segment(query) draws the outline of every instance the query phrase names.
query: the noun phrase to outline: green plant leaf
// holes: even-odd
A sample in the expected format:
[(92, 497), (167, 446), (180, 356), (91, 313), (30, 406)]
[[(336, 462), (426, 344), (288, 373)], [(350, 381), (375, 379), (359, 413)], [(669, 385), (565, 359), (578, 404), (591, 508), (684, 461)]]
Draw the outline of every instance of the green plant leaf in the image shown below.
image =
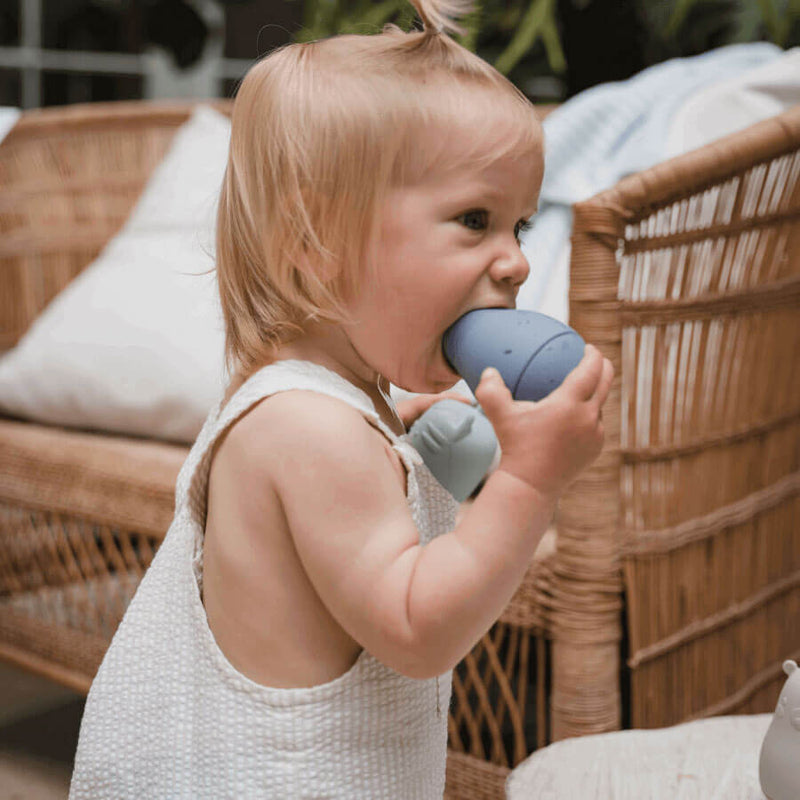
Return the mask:
[(800, 0), (788, 0), (782, 18), (777, 21), (777, 25), (776, 34), (774, 38), (775, 43), (782, 47), (786, 47), (791, 33), (794, 22), (800, 18)]
[(671, 16), (665, 28), (665, 33), (667, 37), (674, 36), (684, 22), (692, 7), (696, 4), (697, 0), (677, 0)]
[(781, 22), (779, 18), (777, 10), (772, 0), (757, 0), (760, 7), (763, 21), (769, 35), (773, 41), (778, 42), (781, 30)]
[(336, 20), (339, 4), (336, 0), (306, 0), (304, 7), (304, 25), (295, 37), (295, 41), (302, 42), (313, 41), (330, 35), (336, 31)]
[(476, 0), (473, 9), (461, 22), (462, 26), (465, 28), (466, 32), (459, 40), (464, 47), (472, 52), (476, 51), (478, 36), (481, 28), (482, 18), (482, 4), (480, 0)]
[(554, 0), (532, 0), (522, 20), (516, 33), (504, 51), (496, 59), (494, 66), (502, 75), (507, 75), (532, 47), (541, 35), (548, 22), (555, 27), (555, 11)]
[(383, 27), (405, 4), (405, 0), (385, 0), (377, 4), (369, 3), (367, 12), (363, 12), (359, 8), (341, 22), (339, 33), (353, 33), (370, 34), (379, 32)]
[(414, 23), (416, 18), (416, 10), (407, 2), (401, 4), (401, 8), (396, 23), (400, 28), (406, 32), (410, 30)]
[(566, 58), (562, 48), (558, 28), (554, 17), (550, 17), (546, 21), (542, 29), (542, 38), (549, 65), (552, 70), (557, 73), (561, 73), (565, 72), (567, 67)]

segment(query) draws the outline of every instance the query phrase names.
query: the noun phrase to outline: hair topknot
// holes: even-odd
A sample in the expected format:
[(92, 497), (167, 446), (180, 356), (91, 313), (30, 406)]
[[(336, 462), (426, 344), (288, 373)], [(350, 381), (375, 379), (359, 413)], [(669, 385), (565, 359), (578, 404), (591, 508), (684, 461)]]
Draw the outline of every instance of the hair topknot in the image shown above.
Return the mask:
[(462, 18), (472, 11), (474, 4), (473, 0), (409, 0), (421, 18), (425, 33), (438, 34), (444, 32), (462, 34), (466, 31), (454, 21), (457, 19)]

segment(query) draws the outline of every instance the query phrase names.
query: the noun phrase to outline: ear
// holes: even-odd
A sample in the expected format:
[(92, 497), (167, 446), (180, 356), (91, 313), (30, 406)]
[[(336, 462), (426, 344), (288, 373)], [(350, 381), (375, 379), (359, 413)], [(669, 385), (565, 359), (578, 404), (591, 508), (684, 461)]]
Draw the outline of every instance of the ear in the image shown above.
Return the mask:
[(790, 660), (784, 661), (782, 666), (783, 670), (787, 676), (792, 675), (798, 668), (797, 662)]

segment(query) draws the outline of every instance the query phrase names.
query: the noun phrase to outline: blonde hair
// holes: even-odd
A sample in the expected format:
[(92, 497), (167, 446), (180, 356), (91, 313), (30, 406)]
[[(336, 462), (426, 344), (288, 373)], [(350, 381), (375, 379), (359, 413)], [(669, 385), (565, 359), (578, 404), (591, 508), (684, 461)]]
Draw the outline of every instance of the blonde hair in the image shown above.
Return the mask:
[[(219, 288), (226, 330), (225, 352), (228, 369), (245, 377), (272, 359), (279, 345), (298, 334), (309, 320), (348, 321), (346, 301), (371, 274), (365, 256), (382, 198), (390, 187), (413, 184), (429, 170), (487, 163), (512, 151), (532, 152), (541, 146), (541, 134), (532, 105), (517, 88), (479, 57), (462, 47), (445, 32), (461, 30), (452, 19), (468, 10), (464, 0), (413, 0), (425, 29), (406, 33), (392, 25), (375, 35), (345, 35), (279, 48), (253, 66), (242, 81), (234, 104), (230, 149), (217, 218), (216, 257)], [(456, 128), (469, 130), (473, 140), (468, 152), (460, 147), (457, 156), (447, 150), (450, 133)], [(442, 129), (438, 151), (418, 134), (423, 129)]]

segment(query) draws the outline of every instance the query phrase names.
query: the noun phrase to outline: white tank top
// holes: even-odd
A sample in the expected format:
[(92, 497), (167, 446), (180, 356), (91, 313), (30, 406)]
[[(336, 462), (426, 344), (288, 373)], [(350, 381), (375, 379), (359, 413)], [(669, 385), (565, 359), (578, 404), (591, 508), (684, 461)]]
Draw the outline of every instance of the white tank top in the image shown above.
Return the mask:
[[(255, 683), (237, 671), (221, 652), (207, 623), (200, 591), (208, 476), (214, 442), (241, 415), (265, 396), (291, 389), (313, 390), (350, 403), (386, 435), (408, 471), (407, 501), (423, 544), (454, 527), (457, 504), (432, 476), (405, 437), (397, 437), (380, 419), (367, 395), (333, 372), (308, 362), (282, 360), (251, 375), (223, 408), (222, 402), (209, 415), (177, 478), (175, 519), (132, 600), (91, 687), (82, 722), (70, 794), (71, 800), (174, 798), (243, 798), (375, 800), (441, 800), (444, 788), (448, 707), (451, 689), (451, 674), (423, 681), (404, 677), (363, 650), (353, 667), (335, 680), (308, 688), (272, 688)], [(342, 456), (347, 457), (347, 442), (342, 442)]]

